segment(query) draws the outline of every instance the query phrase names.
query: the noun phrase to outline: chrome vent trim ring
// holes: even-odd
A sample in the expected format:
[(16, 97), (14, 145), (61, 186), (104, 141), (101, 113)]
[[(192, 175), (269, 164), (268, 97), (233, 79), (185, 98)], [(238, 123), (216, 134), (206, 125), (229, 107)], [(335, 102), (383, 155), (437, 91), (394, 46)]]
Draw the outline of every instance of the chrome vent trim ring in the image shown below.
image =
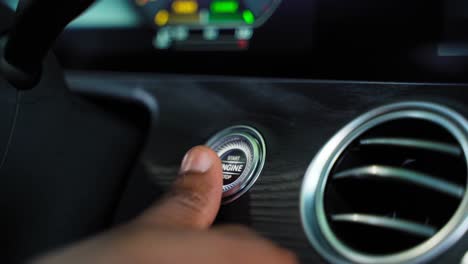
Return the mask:
[[(464, 164), (468, 164), (467, 156), (468, 150), (468, 123), (465, 118), (456, 112), (444, 106), (427, 102), (404, 102), (384, 106), (366, 113), (351, 122), (330, 139), (328, 143), (321, 149), (310, 165), (305, 175), (302, 187), (300, 202), (301, 218), (306, 235), (311, 243), (323, 257), (334, 263), (347, 263), (351, 262), (364, 263), (404, 263), (422, 262), (430, 260), (443, 252), (466, 234), (468, 227), (468, 196), (465, 191), (468, 186), (460, 186), (442, 182), (442, 187), (433, 187), (433, 180), (437, 180), (428, 175), (417, 175), (417, 177), (410, 177), (402, 176), (399, 180), (409, 181), (413, 184), (433, 189), (455, 197), (462, 197), (460, 204), (448, 222), (433, 235), (434, 227), (400, 219), (396, 219), (375, 215), (344, 214), (331, 216), (331, 220), (327, 219), (324, 204), (324, 195), (326, 184), (334, 164), (349, 145), (369, 129), (386, 122), (404, 118), (411, 118), (428, 121), (443, 127), (456, 139), (460, 147), (440, 142), (420, 140), (408, 138), (372, 138), (361, 140), (360, 145), (392, 145), (404, 148), (417, 148), (460, 157), (464, 153)], [(373, 255), (359, 252), (347, 246), (338, 239), (330, 227), (328, 221), (344, 221), (353, 222), (353, 218), (355, 223), (362, 224), (371, 223), (405, 232), (416, 232), (422, 235), (432, 235), (425, 242), (407, 250), (393, 254), (381, 255)]]

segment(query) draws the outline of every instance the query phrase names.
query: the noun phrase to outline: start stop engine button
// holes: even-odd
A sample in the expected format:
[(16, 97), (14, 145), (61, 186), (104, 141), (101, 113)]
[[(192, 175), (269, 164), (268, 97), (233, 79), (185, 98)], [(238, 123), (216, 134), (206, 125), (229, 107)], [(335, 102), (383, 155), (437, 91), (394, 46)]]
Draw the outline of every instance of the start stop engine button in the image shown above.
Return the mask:
[(266, 147), (263, 138), (259, 132), (252, 127), (244, 126), (235, 126), (226, 129), (216, 134), (206, 144), (216, 152), (222, 161), (223, 175), (223, 203), (228, 203), (233, 201), (238, 198), (250, 189), (257, 179), (262, 171), (265, 160)]
[(230, 150), (221, 156), (223, 172), (223, 185), (231, 184), (240, 177), (245, 169), (247, 162), (247, 158), (245, 152), (239, 149)]

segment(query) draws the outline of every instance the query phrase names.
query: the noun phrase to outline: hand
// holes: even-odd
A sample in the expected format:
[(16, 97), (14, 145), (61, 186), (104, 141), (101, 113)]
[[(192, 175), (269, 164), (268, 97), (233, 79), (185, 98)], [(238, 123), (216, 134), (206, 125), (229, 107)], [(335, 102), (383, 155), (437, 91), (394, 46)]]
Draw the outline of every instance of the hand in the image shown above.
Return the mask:
[(292, 264), (297, 263), (295, 256), (291, 252), (280, 248), (243, 227), (237, 226), (229, 226), (210, 228), (215, 218), (220, 206), (222, 194), (222, 172), (221, 163), (215, 152), (206, 147), (195, 147), (188, 152), (183, 161), (179, 175), (168, 194), (163, 199), (147, 210), (139, 217), (130, 222), (111, 231), (64, 249), (53, 252), (34, 261), (36, 263), (102, 263), (175, 264), (180, 263), (203, 264), (256, 264), (260, 263), (277, 264)]

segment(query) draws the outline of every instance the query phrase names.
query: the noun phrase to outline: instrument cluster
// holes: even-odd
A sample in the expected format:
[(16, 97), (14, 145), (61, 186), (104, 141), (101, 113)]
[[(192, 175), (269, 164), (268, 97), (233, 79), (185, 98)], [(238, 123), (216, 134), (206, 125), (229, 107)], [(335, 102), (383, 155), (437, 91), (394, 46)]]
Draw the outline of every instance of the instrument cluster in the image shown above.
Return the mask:
[(280, 4), (281, 0), (168, 0), (135, 0), (135, 4), (140, 10), (150, 25), (153, 25), (157, 30), (153, 43), (155, 48), (160, 49), (167, 49), (171, 48), (189, 50), (238, 50), (247, 49), (256, 28), (262, 26), (271, 16)]

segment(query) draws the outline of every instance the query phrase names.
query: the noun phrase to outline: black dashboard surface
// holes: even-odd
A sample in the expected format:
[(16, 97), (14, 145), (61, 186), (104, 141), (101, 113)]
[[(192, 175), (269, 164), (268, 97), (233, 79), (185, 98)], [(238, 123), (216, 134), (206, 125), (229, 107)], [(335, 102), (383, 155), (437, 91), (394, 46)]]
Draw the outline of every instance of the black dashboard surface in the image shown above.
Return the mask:
[[(195, 145), (203, 144), (215, 133), (231, 125), (247, 124), (257, 128), (265, 137), (267, 148), (266, 162), (262, 175), (250, 191), (239, 200), (222, 208), (217, 223), (238, 223), (245, 224), (278, 243), (295, 251), (301, 257), (302, 263), (318, 263), (322, 261), (314, 249), (309, 245), (302, 228), (299, 215), (299, 197), (303, 176), (310, 162), (326, 141), (343, 126), (363, 112), (380, 105), (397, 101), (421, 100), (445, 104), (466, 114), (468, 102), (466, 96), (467, 85), (443, 84), (311, 81), (299, 80), (214, 77), (128, 74), (124, 75), (72, 72), (67, 75), (73, 91), (114, 90), (118, 87), (128, 89), (143, 89), (159, 101), (160, 115), (157, 125), (151, 134), (144, 153), (134, 173), (130, 178), (115, 216), (115, 223), (119, 223), (135, 216), (160, 196), (172, 181), (184, 152)], [(465, 233), (461, 241), (441, 256), (437, 263), (459, 263), (467, 247), (468, 237)]]

